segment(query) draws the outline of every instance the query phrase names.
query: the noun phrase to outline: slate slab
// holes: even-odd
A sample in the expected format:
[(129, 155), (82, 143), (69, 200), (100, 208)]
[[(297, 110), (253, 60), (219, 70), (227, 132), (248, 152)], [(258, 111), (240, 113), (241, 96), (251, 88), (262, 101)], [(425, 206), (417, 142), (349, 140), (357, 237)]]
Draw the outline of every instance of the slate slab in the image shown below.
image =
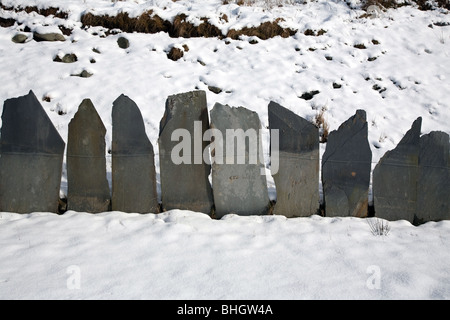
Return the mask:
[(418, 174), (417, 195), (417, 209), (415, 222), (422, 223), (429, 221), (450, 220), (450, 159), (449, 134), (439, 131), (434, 131), (420, 137), (419, 146)]
[(111, 200), (109, 186), (106, 176), (105, 141), (106, 130), (100, 117), (90, 99), (84, 99), (78, 108), (78, 110), (69, 123), (69, 128), (67, 148), (68, 210), (72, 210), (82, 212), (96, 213), (109, 211)]
[[(272, 174), (276, 187), (277, 198), (273, 213), (283, 215), (290, 217), (309, 216), (318, 212), (319, 204), (319, 129), (310, 122), (291, 111), (274, 102), (270, 102), (268, 108), (269, 129), (273, 135), (272, 130), (278, 130), (278, 151), (271, 143), (271, 150)], [(278, 153), (279, 165), (274, 164), (277, 151)]]
[[(209, 121), (206, 98), (206, 93), (202, 91), (192, 91), (169, 96), (166, 101), (165, 112), (160, 122), (159, 145), (161, 192), (161, 197), (163, 210), (179, 209), (190, 210), (210, 214), (213, 206), (213, 196), (210, 183), (208, 178), (212, 167), (202, 159), (204, 150), (208, 153), (208, 141), (203, 141), (203, 134), (209, 127)], [(183, 134), (172, 138), (172, 134)]]
[(378, 162), (373, 172), (373, 191), (375, 216), (388, 220), (406, 220), (413, 223), (417, 207), (417, 193), (418, 171), (419, 149), (420, 134), (422, 119), (420, 116), (413, 122), (412, 126), (393, 150), (386, 152), (384, 156)]
[[(261, 126), (258, 114), (243, 107), (236, 108), (216, 103), (211, 111), (211, 128), (218, 130), (222, 138), (214, 137), (214, 147), (213, 154), (216, 158), (212, 165), (212, 178), (215, 207), (215, 215), (218, 219), (227, 214), (248, 215), (262, 215), (268, 212), (269, 201), (266, 178), (264, 174), (264, 164), (257, 151), (262, 152), (262, 143), (259, 134)], [(234, 138), (234, 135), (227, 136), (227, 130), (235, 134), (237, 129), (245, 133), (253, 134), (253, 139), (245, 138), (245, 145), (239, 146), (238, 138)], [(223, 156), (221, 162), (218, 156), (219, 149)], [(230, 143), (233, 138), (234, 144)], [(227, 148), (227, 144), (232, 147)]]
[(122, 94), (113, 102), (112, 115), (112, 210), (117, 211), (143, 213), (159, 213), (159, 208), (156, 187), (156, 177), (153, 146), (147, 136), (141, 112), (135, 102), (128, 97)]
[(61, 137), (32, 91), (27, 95), (6, 100), (3, 107), (0, 149), (0, 211), (6, 211), (19, 213), (42, 212), (57, 212), (61, 179), (62, 167), (65, 144)]
[(326, 216), (345, 216), (366, 217), (368, 209), (368, 192), (370, 181), (371, 162), (372, 154), (368, 140), (368, 127), (366, 119), (366, 112), (363, 110), (357, 110), (355, 114), (342, 124), (338, 129), (333, 131), (329, 134), (326, 149), (322, 159), (322, 181)]

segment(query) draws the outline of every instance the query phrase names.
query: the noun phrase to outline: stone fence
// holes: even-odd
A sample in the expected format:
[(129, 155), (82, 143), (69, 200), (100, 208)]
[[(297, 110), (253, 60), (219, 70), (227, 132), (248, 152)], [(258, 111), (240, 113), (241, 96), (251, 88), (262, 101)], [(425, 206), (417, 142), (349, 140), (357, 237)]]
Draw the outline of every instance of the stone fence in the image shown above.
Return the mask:
[[(319, 130), (315, 125), (272, 101), (268, 106), (271, 170), (276, 188), (276, 202), (269, 201), (260, 134), (261, 124), (257, 114), (243, 107), (236, 108), (216, 103), (208, 114), (205, 91), (193, 91), (170, 96), (166, 100), (165, 113), (161, 120), (158, 144), (160, 169), (161, 203), (158, 202), (154, 150), (146, 134), (142, 116), (138, 107), (129, 97), (122, 95), (115, 100), (112, 107), (112, 190), (109, 189), (106, 173), (105, 140), (106, 130), (92, 102), (88, 99), (83, 100), (69, 124), (66, 158), (67, 172), (67, 210), (96, 213), (110, 210), (143, 213), (157, 213), (161, 210), (182, 209), (202, 212), (218, 218), (230, 213), (241, 215), (279, 214), (288, 217), (308, 216), (322, 212), (327, 216), (347, 216), (364, 217), (368, 215), (368, 195), (371, 171), (372, 155), (368, 140), (368, 127), (365, 111), (359, 110), (336, 130), (329, 134), (325, 152), (320, 163), (319, 146)], [(65, 143), (31, 90), (28, 95), (6, 100), (3, 107), (0, 149), (0, 211), (26, 213), (39, 211), (58, 212), (58, 208)], [(450, 173), (449, 134), (437, 131), (420, 136), (421, 120), (420, 116), (396, 147), (381, 158), (373, 171), (372, 189), (375, 216), (389, 220), (404, 219), (413, 223), (450, 219)], [(323, 206), (320, 212), (319, 185), (320, 178), (323, 186)]]

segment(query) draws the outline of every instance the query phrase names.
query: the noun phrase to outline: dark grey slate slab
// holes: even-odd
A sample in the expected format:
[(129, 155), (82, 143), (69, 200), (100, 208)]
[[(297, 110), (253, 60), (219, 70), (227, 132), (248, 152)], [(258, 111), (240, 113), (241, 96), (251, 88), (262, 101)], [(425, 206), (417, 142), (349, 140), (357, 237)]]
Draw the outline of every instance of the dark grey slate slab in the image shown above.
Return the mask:
[(90, 99), (84, 99), (69, 124), (69, 128), (67, 149), (68, 209), (73, 211), (96, 213), (110, 210), (110, 192), (108, 182), (106, 178), (105, 139), (106, 130), (101, 119)]
[(159, 208), (156, 187), (156, 178), (153, 147), (146, 134), (143, 119), (140, 110), (133, 100), (123, 94), (114, 101), (112, 111), (112, 210), (117, 211), (143, 213), (159, 213)]
[[(242, 107), (234, 108), (227, 105), (216, 103), (211, 112), (211, 128), (220, 131), (222, 138), (214, 137), (214, 149), (213, 154), (216, 158), (212, 165), (212, 177), (215, 208), (215, 216), (219, 218), (227, 214), (250, 215), (257, 215), (266, 214), (268, 209), (269, 201), (266, 178), (264, 174), (264, 164), (259, 157), (257, 153), (259, 149), (262, 153), (262, 143), (258, 134), (261, 126), (258, 114)], [(243, 148), (238, 148), (238, 139), (234, 138), (234, 156), (229, 153), (227, 149), (227, 141), (232, 145), (227, 138), (227, 130), (232, 130), (234, 133), (236, 129), (241, 129), (244, 133), (248, 132), (252, 132), (256, 133), (256, 138), (253, 138), (252, 148), (248, 139)], [(223, 157), (218, 158), (219, 150), (222, 150)]]
[(434, 221), (450, 219), (450, 159), (449, 134), (439, 131), (434, 131), (421, 137), (419, 143), (419, 161), (418, 159), (419, 168), (417, 190), (417, 203), (416, 222), (421, 223), (429, 221)]
[(418, 159), (419, 157), (419, 143), (422, 118), (420, 117), (413, 122), (411, 129), (405, 135), (394, 149), (385, 153), (385, 155), (380, 159), (373, 172), (373, 189), (375, 216), (389, 220), (406, 220), (412, 223), (416, 212), (417, 204)]
[(357, 109), (356, 114), (343, 123), (337, 130), (333, 131), (329, 134), (326, 149), (322, 159), (322, 179), (325, 207), (326, 216), (350, 216), (363, 217), (367, 215), (368, 205), (368, 192), (370, 181), (371, 161), (372, 155), (368, 141), (368, 128), (366, 118), (366, 111)]
[[(169, 96), (166, 101), (165, 113), (160, 123), (159, 145), (161, 192), (163, 210), (179, 209), (190, 210), (210, 214), (213, 206), (213, 197), (209, 177), (211, 166), (203, 161), (203, 151), (207, 148), (209, 143), (203, 140), (203, 134), (209, 127), (209, 121), (206, 100), (206, 93), (202, 91), (193, 91)], [(173, 142), (172, 135), (175, 130), (187, 133), (190, 137), (176, 137)], [(179, 154), (185, 158), (179, 163), (172, 158), (172, 153), (176, 158)], [(181, 144), (185, 143), (187, 148), (179, 148)]]
[(61, 179), (62, 167), (65, 144), (33, 92), (31, 90), (28, 95), (6, 100), (3, 107), (1, 136), (0, 177), (0, 211), (6, 211), (20, 213), (27, 213), (39, 211), (57, 212)]
[[(271, 130), (271, 135), (273, 129), (278, 130), (279, 140), (279, 144), (278, 151), (271, 143), (271, 151), (272, 173), (276, 187), (277, 198), (273, 213), (288, 216), (286, 217), (308, 216), (316, 214), (319, 208), (319, 130), (315, 125), (278, 104), (274, 102), (270, 102), (268, 108), (269, 129)], [(278, 167), (274, 165), (276, 151), (280, 152), (278, 157), (279, 161)]]

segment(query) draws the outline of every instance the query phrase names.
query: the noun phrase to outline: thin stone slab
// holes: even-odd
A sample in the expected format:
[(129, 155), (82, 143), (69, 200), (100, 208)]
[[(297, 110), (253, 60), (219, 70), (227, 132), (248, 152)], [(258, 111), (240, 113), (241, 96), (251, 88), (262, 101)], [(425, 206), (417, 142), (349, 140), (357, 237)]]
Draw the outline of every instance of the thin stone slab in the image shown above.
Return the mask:
[(385, 153), (385, 155), (380, 159), (373, 172), (373, 189), (375, 216), (388, 220), (406, 220), (413, 223), (417, 207), (417, 193), (418, 171), (419, 148), (420, 134), (422, 119), (420, 116), (414, 122), (411, 128), (405, 135), (394, 149)]
[(143, 213), (159, 213), (159, 207), (156, 188), (156, 176), (154, 160), (154, 152), (153, 147), (145, 132), (145, 128), (141, 112), (135, 102), (128, 97), (122, 94), (113, 102), (112, 115), (112, 210), (117, 211)]
[(72, 210), (82, 212), (96, 213), (109, 211), (110, 207), (110, 192), (108, 182), (106, 178), (105, 139), (106, 130), (101, 119), (90, 99), (84, 99), (69, 124), (69, 128), (67, 150), (68, 210)]
[(18, 213), (43, 212), (57, 212), (61, 179), (63, 158), (65, 143), (52, 123), (45, 111), (32, 91), (27, 95), (6, 100), (3, 107), (0, 149), (0, 211), (5, 211)]
[[(215, 217), (220, 218), (226, 214), (249, 215), (262, 215), (268, 213), (269, 199), (263, 161), (261, 161), (258, 151), (262, 152), (262, 145), (259, 133), (261, 126), (258, 114), (242, 107), (234, 108), (227, 105), (216, 103), (211, 111), (211, 128), (219, 131), (221, 138), (214, 136), (212, 155), (214, 159), (212, 166), (212, 178), (215, 207)], [(226, 136), (229, 129), (234, 133), (239, 129), (246, 133), (254, 134), (253, 144), (251, 147), (248, 137), (244, 147), (238, 147), (238, 140), (230, 135), (230, 140), (234, 138), (234, 155), (230, 155), (233, 146)], [(231, 147), (227, 149), (228, 143)]]
[(366, 111), (357, 109), (356, 114), (343, 123), (337, 130), (333, 131), (329, 134), (326, 149), (322, 159), (322, 181), (326, 216), (345, 216), (366, 217), (368, 209), (368, 193), (370, 182), (370, 175), (372, 154), (368, 140), (368, 127), (366, 119)]
[(417, 188), (417, 209), (415, 222), (420, 223), (450, 219), (450, 159), (449, 134), (439, 131), (434, 131), (421, 137), (419, 143), (419, 172)]
[[(271, 143), (271, 150), (272, 174), (276, 187), (277, 200), (272, 213), (283, 215), (290, 217), (309, 216), (317, 213), (319, 205), (319, 131), (317, 127), (310, 122), (278, 104), (274, 102), (270, 102), (268, 108), (269, 129), (273, 135), (272, 130), (278, 130), (278, 151)], [(279, 164), (275, 166), (276, 156), (276, 151), (278, 155)]]
[[(161, 192), (161, 197), (163, 210), (179, 209), (190, 210), (210, 214), (213, 206), (213, 197), (209, 177), (211, 166), (203, 160), (203, 151), (209, 152), (207, 141), (203, 141), (203, 134), (209, 127), (209, 122), (206, 99), (206, 93), (202, 91), (193, 91), (169, 96), (166, 101), (165, 112), (160, 124), (159, 145)], [(179, 133), (185, 136), (175, 136)], [(179, 157), (183, 160), (179, 163)]]

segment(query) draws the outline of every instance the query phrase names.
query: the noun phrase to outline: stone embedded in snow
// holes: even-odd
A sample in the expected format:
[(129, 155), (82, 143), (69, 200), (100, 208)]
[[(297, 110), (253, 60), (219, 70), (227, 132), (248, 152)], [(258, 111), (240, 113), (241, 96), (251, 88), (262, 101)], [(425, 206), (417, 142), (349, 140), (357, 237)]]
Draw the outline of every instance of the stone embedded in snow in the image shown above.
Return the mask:
[[(270, 102), (268, 109), (269, 128), (273, 134), (272, 130), (277, 128), (279, 136), (279, 146), (278, 150), (271, 149), (271, 165), (272, 173), (276, 187), (277, 200), (274, 209), (273, 213), (288, 216), (286, 217), (308, 216), (316, 214), (319, 208), (319, 130), (315, 125), (287, 109), (274, 102)], [(276, 157), (275, 152), (279, 151), (279, 164), (275, 166)]]
[(25, 43), (28, 38), (28, 36), (24, 34), (19, 33), (14, 36), (13, 36), (11, 40), (15, 43)]
[(78, 59), (76, 55), (72, 53), (73, 54), (66, 54), (61, 58), (58, 56), (55, 57), (53, 61), (57, 62), (68, 63), (72, 63), (78, 61)]
[(130, 45), (129, 40), (126, 38), (122, 36), (118, 38), (117, 43), (119, 47), (123, 49), (127, 49)]
[(6, 100), (3, 107), (0, 149), (1, 153), (0, 160), (0, 211), (6, 211), (19, 213), (42, 212), (57, 212), (61, 180), (63, 157), (65, 144), (33, 92), (31, 90), (28, 95)]
[(416, 216), (417, 222), (437, 221), (439, 220), (450, 219), (450, 155), (449, 136), (446, 132), (434, 131), (422, 136), (419, 143), (419, 158), (418, 162), (419, 166), (417, 189), (417, 209)]
[(105, 139), (106, 130), (101, 119), (90, 99), (84, 99), (78, 108), (78, 110), (69, 123), (67, 150), (68, 210), (95, 213), (108, 211), (110, 206), (110, 192), (108, 182), (106, 178)]
[(394, 149), (385, 153), (385, 155), (380, 159), (373, 172), (373, 191), (375, 216), (389, 220), (406, 220), (413, 223), (417, 207), (417, 190), (418, 174), (419, 146), (422, 118), (420, 117), (413, 122), (411, 129), (405, 135)]
[(35, 41), (64, 41), (66, 40), (64, 36), (60, 33), (54, 32), (44, 33), (40, 33), (35, 31), (33, 34), (33, 37)]
[(333, 131), (329, 134), (326, 149), (322, 159), (322, 179), (326, 216), (350, 216), (363, 217), (367, 215), (368, 207), (368, 192), (370, 181), (370, 177), (372, 154), (368, 140), (368, 127), (366, 119), (366, 111), (357, 109), (356, 114), (343, 123), (337, 130)]
[(165, 112), (160, 124), (159, 145), (161, 192), (163, 210), (180, 209), (196, 211), (210, 214), (213, 206), (213, 199), (211, 187), (208, 177), (210, 173), (210, 165), (203, 160), (203, 152), (209, 153), (208, 142), (203, 140), (204, 133), (209, 127), (209, 122), (206, 98), (206, 91), (193, 91), (169, 96), (166, 101)]
[(133, 100), (122, 94), (113, 102), (112, 115), (112, 210), (117, 211), (143, 213), (159, 213), (159, 208), (156, 187), (156, 177), (153, 147), (146, 134), (143, 119), (140, 110)]
[(215, 208), (215, 216), (219, 218), (227, 214), (250, 215), (260, 215), (268, 213), (269, 199), (262, 155), (262, 144), (259, 134), (261, 125), (258, 114), (242, 107), (236, 108), (216, 103), (211, 111), (211, 128), (216, 130), (212, 145), (214, 149), (211, 154), (214, 159), (212, 166), (212, 178)]

